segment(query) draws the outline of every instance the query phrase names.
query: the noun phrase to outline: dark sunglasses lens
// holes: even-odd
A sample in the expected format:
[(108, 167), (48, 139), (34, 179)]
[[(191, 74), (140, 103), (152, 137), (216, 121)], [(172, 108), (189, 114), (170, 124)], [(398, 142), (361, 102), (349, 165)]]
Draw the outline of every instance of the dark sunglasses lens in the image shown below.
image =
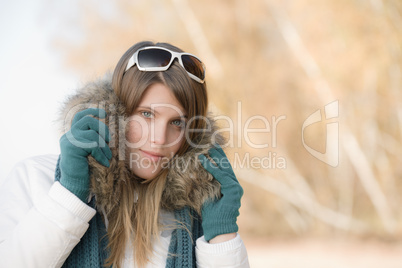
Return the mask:
[(184, 67), (186, 70), (188, 72), (194, 75), (202, 80), (204, 80), (205, 76), (204, 68), (202, 62), (200, 61), (196, 58), (192, 56), (188, 55), (182, 55), (182, 60)]
[(164, 67), (168, 65), (171, 59), (171, 53), (165, 50), (159, 49), (145, 49), (147, 50), (143, 50), (138, 53), (138, 62), (139, 66), (144, 68), (155, 67)]

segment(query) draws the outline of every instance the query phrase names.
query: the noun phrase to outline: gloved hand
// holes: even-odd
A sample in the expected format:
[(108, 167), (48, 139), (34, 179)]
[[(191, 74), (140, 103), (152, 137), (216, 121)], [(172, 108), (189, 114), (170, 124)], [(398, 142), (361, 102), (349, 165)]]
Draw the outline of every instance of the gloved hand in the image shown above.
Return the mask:
[(239, 215), (239, 209), (241, 205), (240, 200), (243, 194), (243, 190), (238, 181), (234, 173), (229, 161), (224, 152), (218, 145), (216, 147), (209, 150), (209, 155), (217, 165), (213, 164), (205, 155), (199, 155), (199, 159), (204, 167), (221, 185), (221, 191), (222, 197), (218, 200), (208, 200), (203, 204), (202, 211), (202, 224), (205, 240), (208, 241), (218, 235), (230, 233), (234, 233), (238, 231), (238, 227), (236, 222)]
[(71, 128), (68, 132), (61, 137), (60, 142), (61, 153), (60, 168), (61, 174), (60, 183), (84, 202), (86, 203), (89, 195), (89, 176), (88, 155), (90, 154), (102, 165), (109, 167), (109, 161), (112, 156), (111, 150), (106, 143), (110, 140), (108, 127), (102, 122), (92, 116), (100, 118), (106, 118), (106, 110), (90, 108), (79, 112), (74, 117)]

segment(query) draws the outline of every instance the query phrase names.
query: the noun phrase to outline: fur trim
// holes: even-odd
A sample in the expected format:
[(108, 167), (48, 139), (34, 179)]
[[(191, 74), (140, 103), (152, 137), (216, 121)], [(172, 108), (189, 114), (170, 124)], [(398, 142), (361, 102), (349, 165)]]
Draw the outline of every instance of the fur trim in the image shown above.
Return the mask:
[[(76, 94), (68, 98), (62, 110), (63, 133), (69, 131), (74, 115), (78, 112), (90, 108), (101, 108), (106, 110), (107, 118), (103, 120), (109, 127), (111, 138), (109, 145), (113, 155), (108, 168), (101, 165), (92, 156), (88, 156), (91, 175), (91, 193), (95, 194), (97, 207), (102, 207), (108, 214), (119, 202), (119, 191), (127, 181), (135, 178), (126, 161), (121, 159), (125, 159), (125, 135), (125, 126), (126, 118), (124, 106), (115, 94), (111, 86), (111, 76), (107, 75), (102, 79), (88, 84), (78, 90)], [(206, 171), (198, 161), (198, 154), (207, 154), (208, 150), (213, 147), (212, 142), (223, 144), (224, 140), (217, 131), (217, 126), (210, 114), (208, 118), (212, 129), (201, 134), (196, 139), (197, 147), (192, 147), (182, 156), (173, 158), (169, 163), (169, 169), (166, 183), (161, 202), (161, 207), (168, 210), (180, 209), (187, 205), (200, 213), (202, 205), (208, 198), (215, 198), (220, 196), (220, 185), (218, 181), (214, 180), (212, 175)]]

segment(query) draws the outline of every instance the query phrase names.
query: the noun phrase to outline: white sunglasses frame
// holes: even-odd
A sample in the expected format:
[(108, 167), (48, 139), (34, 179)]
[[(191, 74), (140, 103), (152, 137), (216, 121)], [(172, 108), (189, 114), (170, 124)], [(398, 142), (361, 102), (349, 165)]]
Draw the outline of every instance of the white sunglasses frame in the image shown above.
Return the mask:
[[(130, 58), (128, 62), (126, 67), (125, 72), (135, 65), (137, 65), (137, 68), (141, 71), (166, 71), (171, 65), (173, 61), (177, 58), (179, 63), (191, 78), (199, 83), (203, 84), (205, 82), (205, 78), (204, 79), (200, 79), (200, 78), (187, 71), (182, 61), (181, 56), (186, 55), (191, 56), (197, 59), (202, 65), (204, 76), (205, 77), (205, 73), (206, 69), (204, 63), (196, 56), (192, 54), (188, 53), (180, 52), (176, 52), (166, 48), (157, 46), (147, 46), (149, 47), (144, 47), (137, 50)], [(171, 57), (170, 61), (166, 66), (162, 67), (149, 67), (145, 68), (140, 66), (138, 63), (138, 53), (144, 50), (148, 50), (149, 49), (157, 49), (164, 50), (170, 52), (172, 56)]]

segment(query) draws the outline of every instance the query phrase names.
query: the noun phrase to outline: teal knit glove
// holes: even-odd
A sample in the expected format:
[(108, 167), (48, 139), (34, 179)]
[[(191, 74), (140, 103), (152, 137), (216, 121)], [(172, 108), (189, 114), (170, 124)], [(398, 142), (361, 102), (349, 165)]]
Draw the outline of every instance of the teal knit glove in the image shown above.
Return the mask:
[(213, 164), (205, 155), (199, 155), (199, 159), (204, 167), (221, 185), (221, 191), (222, 197), (218, 200), (209, 200), (204, 203), (202, 209), (202, 224), (205, 240), (208, 241), (218, 235), (230, 233), (234, 233), (238, 231), (238, 227), (236, 222), (239, 215), (239, 209), (241, 205), (240, 201), (243, 194), (243, 190), (236, 178), (230, 163), (223, 150), (219, 146), (209, 150), (209, 155), (217, 165)]
[(106, 118), (106, 110), (90, 108), (77, 113), (73, 120), (71, 129), (61, 137), (60, 142), (61, 153), (60, 168), (61, 174), (60, 183), (84, 202), (87, 202), (89, 191), (89, 176), (88, 155), (90, 154), (102, 165), (109, 167), (109, 161), (112, 156), (111, 150), (106, 143), (110, 140), (108, 127), (93, 116), (100, 118)]

